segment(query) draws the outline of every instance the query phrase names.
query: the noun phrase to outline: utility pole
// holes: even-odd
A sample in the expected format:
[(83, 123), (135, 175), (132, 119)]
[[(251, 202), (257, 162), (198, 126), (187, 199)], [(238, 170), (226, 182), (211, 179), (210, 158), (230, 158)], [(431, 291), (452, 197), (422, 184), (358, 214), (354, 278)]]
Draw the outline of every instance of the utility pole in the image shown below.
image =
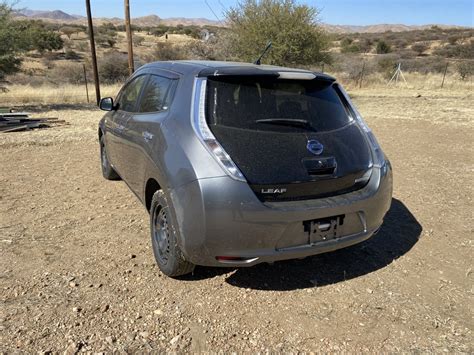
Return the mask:
[(90, 4), (90, 0), (86, 0), (86, 8), (88, 20), (88, 25), (90, 45), (91, 51), (92, 65), (93, 71), (96, 96), (97, 105), (99, 105), (101, 97), (99, 80), (97, 64), (96, 50), (95, 43), (93, 27), (91, 9)]
[(125, 12), (125, 22), (126, 32), (128, 44), (128, 57), (129, 75), (132, 75), (134, 71), (133, 47), (133, 41), (131, 28), (130, 17), (130, 11), (129, 0), (124, 0)]

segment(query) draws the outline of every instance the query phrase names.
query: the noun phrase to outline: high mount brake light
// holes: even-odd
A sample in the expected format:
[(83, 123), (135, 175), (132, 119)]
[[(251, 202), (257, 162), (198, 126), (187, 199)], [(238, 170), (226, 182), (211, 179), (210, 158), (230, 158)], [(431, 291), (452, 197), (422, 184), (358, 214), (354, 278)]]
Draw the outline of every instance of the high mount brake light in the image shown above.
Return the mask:
[(195, 81), (193, 99), (192, 121), (195, 132), (205, 147), (227, 173), (231, 177), (236, 180), (246, 182), (246, 180), (244, 176), (221, 145), (219, 143), (207, 125), (205, 114), (205, 104), (207, 80), (203, 78), (197, 78)]
[(385, 156), (375, 136), (364, 120), (359, 112), (344, 89), (339, 84), (339, 89), (355, 114), (355, 118), (357, 122), (366, 134), (374, 153), (374, 162), (373, 166), (380, 168), (384, 167), (386, 163), (385, 160)]

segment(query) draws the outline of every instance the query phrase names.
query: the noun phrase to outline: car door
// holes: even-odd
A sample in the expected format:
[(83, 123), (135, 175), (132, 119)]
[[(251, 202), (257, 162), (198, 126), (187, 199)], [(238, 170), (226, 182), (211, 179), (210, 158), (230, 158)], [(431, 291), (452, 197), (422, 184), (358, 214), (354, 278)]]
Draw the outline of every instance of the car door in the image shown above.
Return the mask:
[(128, 138), (130, 153), (130, 160), (134, 163), (128, 166), (134, 170), (130, 172), (129, 183), (130, 187), (139, 195), (143, 186), (146, 172), (147, 161), (153, 153), (158, 154), (164, 150), (162, 146), (164, 142), (162, 138), (162, 124), (169, 115), (169, 110), (171, 102), (178, 80), (154, 74), (150, 74), (145, 87), (142, 93), (138, 107), (137, 112), (131, 115), (128, 125), (129, 130), (127, 131), (130, 135)]
[(135, 111), (137, 106), (141, 91), (146, 80), (146, 75), (140, 75), (130, 81), (122, 90), (117, 100), (117, 110), (113, 111), (109, 120), (107, 120), (107, 131), (106, 140), (108, 156), (111, 163), (119, 175), (127, 182), (127, 166), (129, 159), (128, 155), (127, 142), (128, 129), (127, 124), (131, 116)]

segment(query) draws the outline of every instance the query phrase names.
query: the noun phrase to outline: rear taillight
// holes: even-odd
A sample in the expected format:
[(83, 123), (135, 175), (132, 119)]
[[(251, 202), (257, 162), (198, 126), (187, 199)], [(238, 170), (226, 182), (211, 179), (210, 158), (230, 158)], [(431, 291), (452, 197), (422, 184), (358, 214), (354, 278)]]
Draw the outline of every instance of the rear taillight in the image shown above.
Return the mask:
[(206, 148), (226, 172), (231, 177), (236, 180), (246, 182), (246, 180), (244, 176), (221, 145), (219, 143), (209, 128), (206, 121), (205, 110), (206, 87), (207, 83), (206, 79), (201, 78), (197, 78), (194, 85), (192, 118), (191, 116), (194, 129), (198, 137)]

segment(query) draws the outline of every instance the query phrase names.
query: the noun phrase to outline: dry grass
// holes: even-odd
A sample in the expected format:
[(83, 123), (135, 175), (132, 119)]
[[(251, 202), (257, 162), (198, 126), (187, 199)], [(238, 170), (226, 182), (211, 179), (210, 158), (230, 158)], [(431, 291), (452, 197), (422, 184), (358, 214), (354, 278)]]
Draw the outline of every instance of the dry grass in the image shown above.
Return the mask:
[[(471, 91), (474, 87), (472, 78), (469, 80), (461, 80), (458, 75), (454, 74), (446, 75), (443, 90), (441, 86), (443, 75), (431, 73), (430, 74), (412, 73), (403, 73), (406, 80), (406, 84), (401, 77), (400, 80), (397, 84), (392, 83), (388, 86), (388, 79), (379, 73), (368, 75), (363, 78), (362, 88), (367, 89), (391, 89), (395, 92), (408, 89), (413, 90), (424, 90), (437, 91), (441, 90), (446, 94), (453, 90), (458, 91)], [(353, 80), (348, 79), (348, 75), (344, 73), (329, 73), (335, 76), (346, 88), (351, 89), (358, 88), (358, 83)]]
[[(69, 85), (53, 86), (47, 86), (47, 85), (36, 87), (28, 85), (14, 85), (8, 87), (9, 91), (6, 93), (0, 94), (0, 105), (12, 105), (14, 106), (24, 104), (69, 104), (86, 103), (87, 99), (86, 90), (84, 85)], [(115, 97), (121, 87), (120, 83), (115, 85), (101, 85), (101, 96), (106, 97), (110, 96)], [(94, 85), (89, 85), (89, 96), (90, 102), (94, 102), (95, 98)]]
[[(446, 76), (444, 87), (445, 88), (441, 89), (442, 74), (434, 74), (404, 73), (407, 83), (400, 82), (396, 84), (387, 85), (387, 81), (381, 74), (374, 74), (364, 78), (362, 89), (359, 89), (358, 84), (352, 80), (348, 80), (344, 73), (329, 73), (336, 77), (351, 92), (355, 91), (359, 94), (363, 93), (380, 96), (383, 91), (383, 96), (396, 97), (402, 96), (407, 97), (420, 95), (434, 97), (464, 97), (472, 99), (473, 85), (472, 80), (461, 81), (457, 76), (453, 75)], [(9, 92), (0, 94), (0, 105), (13, 105), (13, 106), (25, 104), (75, 104), (87, 102), (86, 91), (84, 85), (74, 85), (69, 84), (60, 86), (43, 85), (38, 87), (34, 87), (29, 85), (13, 85), (8, 87)], [(101, 92), (103, 98), (109, 96), (115, 97), (121, 87), (120, 83), (112, 85), (101, 85)], [(89, 94), (90, 102), (94, 103), (95, 97), (95, 93), (93, 85), (89, 84)]]

